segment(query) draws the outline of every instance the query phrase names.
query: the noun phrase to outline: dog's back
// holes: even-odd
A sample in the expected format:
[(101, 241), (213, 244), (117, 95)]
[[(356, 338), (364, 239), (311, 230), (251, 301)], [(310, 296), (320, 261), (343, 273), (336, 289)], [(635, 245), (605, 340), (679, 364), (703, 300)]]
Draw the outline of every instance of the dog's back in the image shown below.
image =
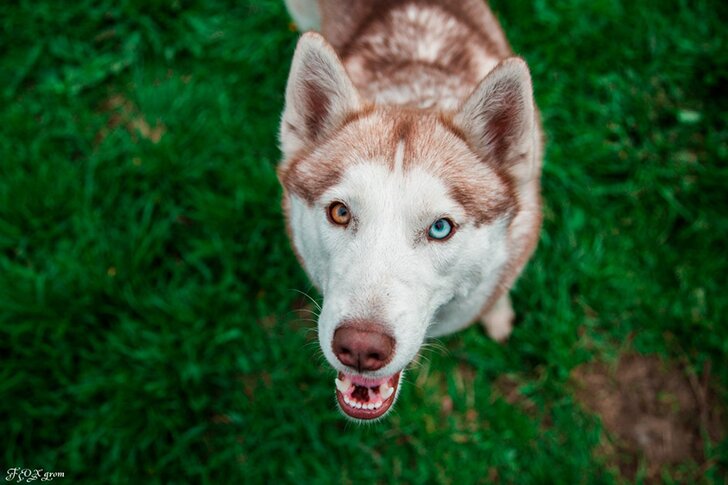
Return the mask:
[(359, 92), (368, 99), (379, 104), (393, 104), (418, 108), (455, 109), (483, 78), (502, 60), (514, 55), (498, 23), (482, 0), (449, 1), (445, 0), (406, 1), (398, 0), (354, 0), (350, 1), (328, 0), (287, 0), (288, 8), (300, 29), (318, 29), (340, 56)]

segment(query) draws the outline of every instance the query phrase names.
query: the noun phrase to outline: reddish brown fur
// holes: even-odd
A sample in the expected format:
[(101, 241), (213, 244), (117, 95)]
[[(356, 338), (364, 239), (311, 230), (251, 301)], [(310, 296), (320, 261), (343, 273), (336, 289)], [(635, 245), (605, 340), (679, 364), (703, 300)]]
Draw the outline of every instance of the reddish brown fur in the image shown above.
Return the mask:
[(463, 142), (467, 143), (467, 139), (463, 131), (458, 126), (454, 124), (451, 118), (448, 114), (444, 113), (439, 113), (439, 120), (442, 125), (449, 131), (454, 135), (462, 140)]
[(367, 31), (374, 29), (387, 18), (388, 13), (409, 4), (416, 4), (422, 6), (433, 6), (441, 9), (467, 27), (477, 38), (475, 42), (484, 46), (500, 58), (505, 58), (512, 54), (501, 28), (482, 0), (467, 0), (456, 2), (449, 0), (349, 0), (345, 2), (338, 0), (321, 0), (322, 20), (322, 33), (344, 59), (354, 48), (353, 44)]
[(351, 123), (353, 123), (361, 119), (370, 115), (374, 112), (375, 108), (375, 104), (367, 104), (360, 110), (347, 114), (343, 119), (340, 128), (342, 128)]
[[(468, 163), (467, 154), (472, 152), (460, 134), (451, 130), (439, 114), (413, 110), (404, 110), (381, 107), (360, 115), (351, 115), (348, 122), (339, 127), (328, 143), (317, 150), (308, 151), (283, 164), (279, 169), (279, 175), (284, 186), (310, 204), (314, 203), (329, 189), (339, 181), (355, 157), (373, 162), (380, 161), (393, 169), (396, 147), (401, 140), (405, 143), (403, 169), (422, 168), (436, 175), (448, 185), (452, 198), (462, 205), (475, 224), (485, 224), (515, 211), (516, 205), (512, 185), (508, 177), (484, 163)], [(453, 153), (460, 153), (462, 157), (445, 157)], [(488, 186), (494, 188), (490, 193), (484, 194)]]
[(330, 99), (319, 90), (310, 82), (304, 82), (303, 90), (307, 95), (306, 99), (307, 109), (306, 128), (309, 134), (315, 135), (323, 124), (329, 112), (330, 106)]

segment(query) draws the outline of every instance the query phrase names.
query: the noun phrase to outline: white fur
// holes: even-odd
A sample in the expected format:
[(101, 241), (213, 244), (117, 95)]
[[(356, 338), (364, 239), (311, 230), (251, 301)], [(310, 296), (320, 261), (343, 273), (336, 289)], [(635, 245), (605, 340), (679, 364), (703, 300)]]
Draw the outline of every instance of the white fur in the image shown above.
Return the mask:
[(501, 342), (505, 341), (510, 335), (512, 331), (512, 323), (515, 315), (512, 306), (509, 295), (504, 293), (496, 302), (488, 312), (482, 317), (482, 322), (489, 336), (494, 340)]
[[(349, 372), (333, 354), (331, 345), (334, 331), (341, 322), (352, 319), (376, 320), (387, 326), (397, 342), (395, 355), (388, 365), (368, 375), (376, 378), (390, 375), (404, 368), (415, 356), (427, 335), (438, 336), (461, 328), (476, 319), (486, 296), (493, 291), (500, 269), (507, 260), (505, 224), (501, 222), (479, 227), (468, 223), (462, 207), (449, 197), (447, 189), (441, 180), (418, 168), (393, 172), (382, 162), (361, 161), (346, 171), (343, 180), (322, 196), (320, 202), (310, 206), (298, 197), (291, 196), (290, 217), (294, 243), (312, 280), (325, 296), (319, 320), (319, 341), (327, 360), (338, 370)], [(443, 242), (427, 240), (427, 231), (433, 222), (444, 215), (463, 223), (452, 238)], [(335, 200), (345, 202), (354, 218), (347, 228), (332, 225), (325, 216), (326, 205)]]
[(317, 30), (320, 28), (321, 18), (317, 0), (285, 0), (286, 6), (298, 29), (303, 32), (311, 30)]

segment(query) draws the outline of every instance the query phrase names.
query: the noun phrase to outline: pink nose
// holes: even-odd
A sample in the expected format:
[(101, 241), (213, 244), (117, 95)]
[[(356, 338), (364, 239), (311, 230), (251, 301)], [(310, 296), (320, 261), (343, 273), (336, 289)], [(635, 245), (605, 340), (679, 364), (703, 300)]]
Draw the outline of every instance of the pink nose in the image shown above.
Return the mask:
[(395, 345), (395, 340), (386, 331), (384, 327), (376, 323), (363, 321), (357, 322), (345, 323), (335, 331), (332, 345), (334, 353), (343, 365), (354, 368), (358, 371), (375, 371), (386, 365), (391, 359)]

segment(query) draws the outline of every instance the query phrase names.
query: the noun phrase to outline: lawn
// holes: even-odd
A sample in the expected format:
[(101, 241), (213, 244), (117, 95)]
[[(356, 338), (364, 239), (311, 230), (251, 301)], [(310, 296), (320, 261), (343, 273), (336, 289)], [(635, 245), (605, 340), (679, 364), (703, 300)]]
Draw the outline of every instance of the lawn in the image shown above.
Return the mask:
[[(728, 324), (728, 88), (728, 3), (720, 1), (658, 1), (567, 0), (559, 2), (497, 0), (491, 3), (516, 51), (529, 62), (548, 140), (544, 173), (545, 222), (539, 247), (513, 294), (519, 324), (507, 345), (492, 343), (478, 325), (433, 343), (407, 375), (396, 410), (378, 425), (356, 426), (339, 416), (333, 397), (333, 374), (318, 351), (311, 312), (318, 296), (297, 263), (286, 236), (275, 169), (280, 156), (276, 136), (286, 77), (297, 35), (280, 1), (4, 1), (0, 6), (0, 437), (0, 473), (15, 467), (65, 473), (58, 483), (647, 483), (727, 483)], [(690, 439), (686, 449), (674, 449), (672, 425)]]

